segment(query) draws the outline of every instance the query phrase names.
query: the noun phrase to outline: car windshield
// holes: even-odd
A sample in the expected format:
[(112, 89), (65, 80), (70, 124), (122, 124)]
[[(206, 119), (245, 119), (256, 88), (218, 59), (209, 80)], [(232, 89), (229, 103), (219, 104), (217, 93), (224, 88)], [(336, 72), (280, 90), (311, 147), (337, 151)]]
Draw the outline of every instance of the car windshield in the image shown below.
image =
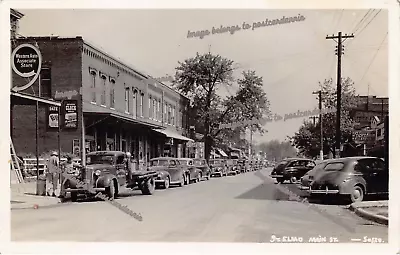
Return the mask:
[(88, 165), (97, 164), (113, 164), (114, 157), (111, 155), (91, 155), (87, 157), (87, 163)]
[(324, 171), (340, 171), (344, 169), (344, 163), (338, 162), (336, 163), (331, 163), (326, 165), (324, 169)]
[(168, 160), (152, 160), (151, 162), (151, 166), (168, 166), (169, 164)]

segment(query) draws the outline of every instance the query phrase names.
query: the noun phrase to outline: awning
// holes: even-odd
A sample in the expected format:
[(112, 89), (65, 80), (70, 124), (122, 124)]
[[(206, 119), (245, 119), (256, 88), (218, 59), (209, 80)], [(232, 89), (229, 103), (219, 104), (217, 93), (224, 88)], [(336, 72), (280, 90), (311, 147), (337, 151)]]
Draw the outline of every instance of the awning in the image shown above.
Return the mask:
[(159, 133), (163, 134), (168, 137), (176, 139), (185, 141), (189, 141), (193, 142), (195, 141), (191, 139), (181, 135), (175, 132), (168, 130), (152, 129), (155, 131)]
[(36, 102), (43, 104), (51, 105), (59, 107), (61, 106), (61, 103), (53, 100), (36, 96), (23, 93), (13, 92), (11, 92), (11, 104), (16, 105), (32, 105), (36, 104)]
[(215, 149), (220, 153), (218, 154), (220, 154), (224, 157), (228, 157), (228, 156), (222, 149), (218, 148)]

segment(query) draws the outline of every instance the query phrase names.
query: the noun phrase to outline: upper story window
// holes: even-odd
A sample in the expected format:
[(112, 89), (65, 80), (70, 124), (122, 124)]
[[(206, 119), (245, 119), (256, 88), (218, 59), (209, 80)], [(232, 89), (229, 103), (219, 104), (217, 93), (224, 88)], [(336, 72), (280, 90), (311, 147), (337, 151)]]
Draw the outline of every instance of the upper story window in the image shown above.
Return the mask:
[(50, 67), (42, 66), (40, 73), (40, 82), (41, 80), (40, 86), (41, 84), (40, 92), (40, 96), (43, 97), (51, 98), (52, 97), (51, 84), (51, 69)]
[(130, 105), (129, 98), (130, 100), (130, 89), (131, 88), (127, 87), (125, 89), (125, 112), (128, 113), (129, 113)]
[(138, 90), (135, 88), (133, 88), (132, 93), (133, 91), (132, 95), (133, 93), (132, 100), (133, 98), (132, 105), (132, 112), (134, 116), (137, 116), (138, 114), (138, 108), (137, 104), (138, 100)]
[(110, 86), (111, 84), (110, 91), (110, 108), (115, 108), (115, 79), (111, 77), (110, 78)]
[(172, 109), (172, 117), (171, 124), (175, 126), (176, 125), (175, 118), (175, 105)]
[(152, 105), (153, 109), (153, 119), (156, 120), (158, 119), (157, 113), (157, 109), (156, 100), (154, 97), (153, 99)]
[(149, 94), (148, 106), (149, 112), (148, 110), (149, 114), (148, 112), (149, 119), (152, 119), (153, 118), (152, 105), (152, 99), (150, 95)]
[(139, 112), (141, 117), (143, 117), (143, 111), (144, 107), (143, 109), (144, 99), (144, 93), (141, 92), (140, 95), (140, 103)]
[(96, 103), (97, 102), (96, 97), (96, 81), (97, 71), (95, 69), (91, 68), (89, 68), (89, 70), (91, 78), (91, 90), (92, 88), (91, 97), (91, 101), (92, 103)]
[(168, 105), (169, 104), (165, 103), (164, 108), (164, 116), (163, 114), (164, 119), (164, 123), (167, 124), (168, 124), (168, 118), (167, 111)]
[(157, 100), (157, 121), (160, 121), (161, 119), (160, 104), (160, 100)]
[(101, 100), (101, 104), (102, 106), (106, 106), (106, 88), (107, 90), (106, 83), (106, 78), (105, 74), (100, 73), (100, 76), (102, 80), (102, 87)]
[(168, 105), (168, 124), (171, 125), (172, 123), (172, 114), (171, 111), (172, 113), (171, 105)]

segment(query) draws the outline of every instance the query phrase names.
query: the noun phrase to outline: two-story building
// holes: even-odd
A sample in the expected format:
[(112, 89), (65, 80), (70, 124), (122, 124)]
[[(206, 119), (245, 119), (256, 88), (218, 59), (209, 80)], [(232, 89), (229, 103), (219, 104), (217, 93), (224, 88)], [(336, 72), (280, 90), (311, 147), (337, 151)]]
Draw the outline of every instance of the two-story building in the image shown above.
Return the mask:
[[(185, 143), (192, 140), (187, 138), (188, 130), (187, 110), (189, 99), (160, 82), (141, 72), (85, 41), (80, 37), (71, 38), (49, 37), (30, 37), (22, 39), (17, 39), (13, 47), (25, 43), (35, 45), (41, 51), (43, 61), (40, 79), (22, 93), (56, 100), (62, 103), (61, 116), (59, 116), (56, 108), (52, 106), (42, 107), (39, 116), (39, 153), (57, 149), (58, 142), (57, 138), (58, 122), (61, 126), (60, 144), (62, 152), (73, 153), (84, 160), (87, 152), (99, 150), (113, 150), (130, 151), (135, 158), (146, 162), (153, 157), (166, 155), (173, 156), (185, 156)], [(12, 137), (17, 153), (33, 153), (36, 146), (30, 139), (34, 136), (35, 111), (33, 106), (16, 105), (11, 108), (12, 116)], [(25, 84), (25, 80), (13, 73), (13, 86)]]

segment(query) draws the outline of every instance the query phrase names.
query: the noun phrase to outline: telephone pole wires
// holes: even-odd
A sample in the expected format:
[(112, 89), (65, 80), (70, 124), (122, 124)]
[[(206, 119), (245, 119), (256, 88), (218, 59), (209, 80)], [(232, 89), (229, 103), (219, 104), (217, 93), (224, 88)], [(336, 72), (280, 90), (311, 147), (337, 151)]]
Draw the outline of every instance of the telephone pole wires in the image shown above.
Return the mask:
[(338, 32), (338, 35), (326, 36), (326, 39), (331, 39), (338, 43), (337, 44), (336, 49), (337, 47), (336, 55), (338, 56), (337, 75), (337, 100), (336, 133), (336, 151), (335, 149), (336, 158), (340, 158), (341, 144), (341, 132), (340, 128), (341, 106), (341, 96), (342, 92), (341, 81), (342, 80), (341, 73), (341, 57), (343, 53), (343, 39), (354, 38), (353, 34), (349, 35), (345, 34), (346, 35), (342, 35), (342, 32)]

